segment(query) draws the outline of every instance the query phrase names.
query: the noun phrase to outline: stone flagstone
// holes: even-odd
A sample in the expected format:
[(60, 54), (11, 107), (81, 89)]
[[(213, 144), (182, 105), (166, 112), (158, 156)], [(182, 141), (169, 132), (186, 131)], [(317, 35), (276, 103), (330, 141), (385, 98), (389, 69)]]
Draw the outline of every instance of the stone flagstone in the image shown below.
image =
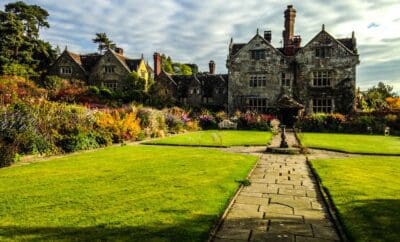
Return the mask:
[[(267, 154), (262, 153), (259, 161), (249, 178), (251, 185), (243, 188), (239, 193), (229, 210), (221, 226), (214, 237), (213, 241), (340, 241), (339, 236), (330, 220), (323, 202), (317, 190), (317, 185), (308, 166), (304, 155), (289, 155)], [(231, 151), (245, 153), (259, 154), (263, 151), (246, 147), (241, 150), (236, 148)], [(293, 133), (287, 132), (287, 142), (292, 146), (297, 143)], [(274, 137), (271, 143), (276, 145), (280, 143), (280, 135)]]

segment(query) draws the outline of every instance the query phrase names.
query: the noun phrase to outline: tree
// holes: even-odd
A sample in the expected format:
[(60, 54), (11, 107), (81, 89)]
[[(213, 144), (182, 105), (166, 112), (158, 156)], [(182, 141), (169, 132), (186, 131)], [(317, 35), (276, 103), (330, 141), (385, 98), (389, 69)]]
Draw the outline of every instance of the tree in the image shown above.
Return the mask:
[(24, 25), (24, 33), (27, 37), (37, 39), (39, 36), (39, 29), (44, 27), (49, 28), (50, 26), (47, 19), (49, 15), (47, 11), (39, 6), (35, 5), (28, 5), (22, 1), (18, 1), (14, 3), (10, 3), (5, 6), (5, 12), (15, 14), (18, 18), (23, 21)]
[(55, 60), (56, 56), (55, 52), (50, 44), (39, 39), (39, 30), (42, 28), (49, 28), (49, 23), (47, 22), (48, 12), (39, 6), (35, 5), (28, 5), (21, 1), (10, 3), (5, 6), (5, 11), (0, 11), (0, 31), (1, 35), (0, 42), (0, 72), (4, 74), (4, 67), (16, 64), (21, 68), (22, 67), (34, 70), (33, 76), (39, 76), (40, 74), (44, 74), (49, 64)]
[(98, 44), (98, 49), (100, 53), (101, 54), (104, 50), (115, 49), (116, 46), (114, 42), (109, 39), (106, 33), (96, 33), (96, 37), (93, 39), (92, 40), (94, 43)]
[(135, 101), (143, 103), (144, 100), (147, 96), (147, 84), (146, 80), (142, 78), (134, 71), (127, 76), (125, 80), (125, 84), (123, 92), (124, 99), (128, 102)]
[(387, 98), (395, 96), (396, 94), (393, 90), (393, 86), (387, 85), (382, 82), (379, 82), (377, 86), (374, 86), (370, 88), (365, 92), (364, 96), (365, 100), (367, 103), (370, 110), (380, 110), (388, 108), (388, 104), (386, 101)]

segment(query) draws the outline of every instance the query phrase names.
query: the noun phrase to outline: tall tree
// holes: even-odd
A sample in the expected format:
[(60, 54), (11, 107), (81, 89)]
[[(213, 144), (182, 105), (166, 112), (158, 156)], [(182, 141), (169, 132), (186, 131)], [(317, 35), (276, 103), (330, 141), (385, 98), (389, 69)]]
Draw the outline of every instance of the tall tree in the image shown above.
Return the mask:
[(39, 32), (40, 28), (49, 28), (49, 23), (47, 22), (48, 12), (39, 6), (35, 5), (28, 5), (21, 1), (7, 4), (4, 11), (0, 11), (0, 32), (1, 36), (0, 41), (0, 73), (3, 73), (5, 67), (12, 65), (19, 65), (28, 69), (32, 69), (38, 75), (43, 74), (49, 65), (56, 57), (55, 52), (49, 43), (39, 39)]
[(24, 30), (27, 37), (37, 39), (39, 36), (39, 29), (44, 27), (49, 29), (50, 25), (47, 21), (48, 16), (49, 16), (48, 12), (44, 9), (37, 5), (28, 5), (22, 1), (18, 1), (14, 3), (10, 3), (5, 6), (5, 11), (8, 13), (12, 13), (16, 15), (19, 19), (23, 21), (25, 29)]
[(98, 49), (101, 54), (104, 50), (115, 49), (116, 46), (114, 42), (109, 39), (106, 33), (96, 33), (95, 38), (91, 40), (95, 43), (98, 44)]

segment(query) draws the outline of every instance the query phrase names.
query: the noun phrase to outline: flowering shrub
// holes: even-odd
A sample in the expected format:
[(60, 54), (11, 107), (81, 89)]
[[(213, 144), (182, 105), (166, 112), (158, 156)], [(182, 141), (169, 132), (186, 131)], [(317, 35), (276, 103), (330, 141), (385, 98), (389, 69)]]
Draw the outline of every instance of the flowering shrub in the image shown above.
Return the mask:
[(297, 127), (306, 132), (334, 132), (357, 133), (364, 133), (369, 134), (373, 133), (378, 134), (383, 134), (386, 127), (390, 127), (395, 134), (400, 131), (400, 126), (398, 118), (396, 115), (390, 115), (382, 116), (384, 115), (362, 114), (356, 115), (346, 116), (339, 114), (324, 114), (320, 113), (318, 114), (314, 114), (302, 117), (296, 124), (296, 128)]
[(139, 108), (137, 114), (137, 115), (140, 120), (140, 124), (142, 128), (143, 126), (143, 133), (145, 137), (164, 137), (167, 132), (167, 125), (165, 120), (164, 113), (161, 111), (149, 108)]
[[(108, 111), (100, 112), (96, 113), (97, 120), (96, 121), (97, 127), (99, 127), (99, 130), (105, 130), (111, 133), (113, 142), (118, 143), (131, 140), (136, 140), (140, 132), (141, 132), (140, 121), (141, 120), (136, 117), (136, 113), (133, 111), (127, 113), (116, 110)], [(105, 135), (105, 132), (102, 132), (102, 135)]]
[(217, 123), (212, 115), (208, 114), (203, 114), (201, 115), (200, 115), (198, 119), (199, 119), (199, 123), (202, 129), (206, 130), (211, 129), (216, 129), (217, 127)]
[(267, 114), (259, 114), (252, 112), (248, 112), (244, 113), (239, 113), (235, 114), (240, 116), (237, 117), (238, 126), (238, 129), (242, 129), (249, 130), (247, 129), (254, 130), (263, 130), (267, 131), (270, 130), (270, 123), (274, 118), (274, 116)]

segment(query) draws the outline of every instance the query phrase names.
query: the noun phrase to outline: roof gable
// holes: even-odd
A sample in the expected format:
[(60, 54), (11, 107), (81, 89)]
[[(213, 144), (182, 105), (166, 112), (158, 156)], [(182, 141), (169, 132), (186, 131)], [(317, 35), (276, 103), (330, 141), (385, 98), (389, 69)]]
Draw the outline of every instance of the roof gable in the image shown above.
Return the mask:
[[(232, 45), (232, 49), (233, 51), (233, 47), (236, 45), (235, 49), (236, 48), (238, 49), (236, 53), (232, 54), (231, 53), (231, 57), (235, 57), (241, 53), (243, 51), (245, 51), (250, 44), (255, 41), (261, 41), (262, 44), (273, 51), (279, 55), (283, 56), (283, 54), (270, 43), (257, 33), (247, 44), (234, 44)], [(244, 46), (241, 46), (242, 45)]]
[(54, 65), (56, 65), (63, 59), (67, 59), (71, 61), (73, 63), (78, 66), (79, 70), (80, 68), (84, 74), (86, 74), (86, 70), (83, 68), (81, 60), (80, 55), (70, 52), (67, 50), (65, 50), (58, 58), (56, 61)]
[[(354, 50), (351, 50), (342, 42), (335, 38), (323, 29), (320, 32), (310, 40), (302, 49), (303, 50), (307, 50), (314, 42), (319, 41), (323, 41), (330, 40), (335, 43), (341, 48), (347, 52), (347, 53), (352, 55), (356, 55), (357, 54), (352, 51)], [(300, 51), (301, 53), (301, 50)]]

